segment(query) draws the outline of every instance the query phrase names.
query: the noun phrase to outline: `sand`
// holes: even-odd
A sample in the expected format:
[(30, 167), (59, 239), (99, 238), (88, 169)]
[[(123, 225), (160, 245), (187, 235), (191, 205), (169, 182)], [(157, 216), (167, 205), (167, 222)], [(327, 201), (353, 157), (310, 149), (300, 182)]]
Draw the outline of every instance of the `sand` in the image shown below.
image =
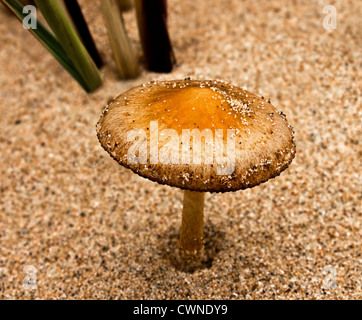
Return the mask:
[[(86, 94), (30, 34), (22, 28), (19, 22), (0, 8), (0, 112), (0, 169), (1, 173), (0, 222), (0, 299), (358, 299), (362, 299), (361, 196), (361, 68), (362, 64), (361, 7), (357, 1), (332, 1), (337, 9), (337, 29), (328, 33), (323, 27), (325, 1), (190, 1), (169, 1), (169, 26), (178, 63), (172, 74), (157, 74), (144, 71), (136, 80), (120, 81), (117, 77), (99, 7), (99, 1), (82, 1), (81, 3), (106, 64), (103, 70), (104, 84), (96, 93)], [(207, 258), (200, 268), (189, 271), (178, 264), (176, 250), (181, 221), (182, 191), (143, 179), (115, 163), (101, 147), (96, 136), (95, 125), (103, 108), (109, 99), (136, 85), (158, 79), (181, 79), (185, 77), (226, 80), (265, 97), (286, 114), (296, 133), (297, 155), (290, 167), (278, 177), (252, 189), (224, 194), (206, 194), (205, 217), (205, 250)], [(124, 16), (136, 54), (141, 55), (134, 12)], [(33, 266), (36, 271), (36, 289), (27, 289), (23, 284), (25, 266)]]

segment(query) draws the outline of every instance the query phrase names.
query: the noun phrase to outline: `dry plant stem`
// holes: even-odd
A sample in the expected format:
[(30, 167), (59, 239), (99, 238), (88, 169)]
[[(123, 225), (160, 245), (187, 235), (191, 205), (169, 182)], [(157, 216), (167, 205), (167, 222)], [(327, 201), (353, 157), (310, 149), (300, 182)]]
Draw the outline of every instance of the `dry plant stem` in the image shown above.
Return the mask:
[(72, 21), (82, 41), (98, 68), (102, 67), (103, 62), (98, 51), (96, 47), (92, 36), (90, 32), (87, 24), (77, 0), (63, 0), (64, 6), (66, 7), (66, 11), (69, 13), (71, 21)]
[(133, 0), (118, 0), (118, 3), (122, 11), (127, 11), (133, 8)]
[(139, 72), (138, 62), (130, 44), (119, 7), (118, 0), (101, 0), (101, 6), (104, 18), (104, 21), (107, 29), (111, 47), (119, 75), (123, 79), (134, 78), (138, 76)]
[(37, 6), (36, 5), (34, 0), (20, 0), (20, 1), (24, 6), (29, 5)]
[(200, 252), (203, 247), (203, 224), (204, 202), (204, 193), (185, 190), (184, 192), (183, 207), (182, 220), (180, 240), (180, 247), (183, 252), (197, 253)]
[(176, 61), (176, 59), (172, 47), (167, 27), (167, 1), (163, 0), (154, 0), (150, 1), (146, 0), (135, 0), (138, 27), (146, 64), (148, 70), (156, 72), (171, 72)]

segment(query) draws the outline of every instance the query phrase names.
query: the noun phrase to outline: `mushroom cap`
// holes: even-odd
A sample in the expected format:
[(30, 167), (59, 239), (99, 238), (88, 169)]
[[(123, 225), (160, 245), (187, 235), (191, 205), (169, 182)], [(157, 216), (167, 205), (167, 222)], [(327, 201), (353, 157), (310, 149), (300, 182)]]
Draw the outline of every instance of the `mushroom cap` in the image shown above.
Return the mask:
[[(295, 144), (293, 140), (293, 129), (287, 122), (285, 115), (277, 110), (268, 102), (252, 93), (219, 80), (194, 80), (186, 79), (171, 81), (155, 81), (133, 88), (117, 97), (106, 106), (96, 127), (98, 138), (103, 148), (120, 164), (141, 176), (160, 183), (192, 191), (207, 192), (225, 192), (249, 188), (260, 184), (278, 175), (288, 167), (295, 155)], [(196, 139), (186, 136), (185, 141), (183, 135), (185, 129), (193, 130), (197, 129), (205, 135), (199, 144), (195, 143)], [(137, 149), (133, 160), (138, 156), (141, 163), (130, 160), (129, 150), (132, 146)], [(189, 148), (192, 161), (185, 163), (183, 156)], [(221, 143), (217, 144), (216, 132), (224, 134)], [(133, 140), (128, 136), (131, 131), (135, 133), (143, 133)], [(223, 158), (218, 158), (215, 154), (217, 145), (221, 150)], [(215, 153), (213, 158), (206, 158), (211, 149)], [(194, 159), (193, 152), (199, 152), (201, 161), (197, 162), (197, 153)], [(140, 147), (142, 142), (147, 144), (147, 149)], [(143, 157), (148, 161), (141, 161), (141, 149)], [(159, 159), (154, 158), (158, 151)], [(228, 164), (232, 170), (226, 170)], [(227, 156), (231, 153), (230, 162)], [(158, 135), (155, 130), (157, 123)]]

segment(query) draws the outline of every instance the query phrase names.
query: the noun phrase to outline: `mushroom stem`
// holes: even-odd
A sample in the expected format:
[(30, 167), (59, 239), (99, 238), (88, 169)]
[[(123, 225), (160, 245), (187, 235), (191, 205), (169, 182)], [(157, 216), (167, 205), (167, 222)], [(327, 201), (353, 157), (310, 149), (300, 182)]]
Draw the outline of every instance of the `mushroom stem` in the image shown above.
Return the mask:
[(184, 191), (183, 208), (180, 241), (180, 247), (182, 251), (195, 253), (200, 252), (203, 247), (203, 223), (204, 201), (204, 193), (185, 190)]

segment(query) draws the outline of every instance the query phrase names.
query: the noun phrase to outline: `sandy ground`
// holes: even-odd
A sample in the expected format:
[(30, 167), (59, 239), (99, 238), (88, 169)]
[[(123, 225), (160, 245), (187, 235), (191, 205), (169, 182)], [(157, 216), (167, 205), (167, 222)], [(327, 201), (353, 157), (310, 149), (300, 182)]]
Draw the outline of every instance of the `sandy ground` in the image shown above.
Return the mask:
[[(332, 1), (337, 10), (337, 29), (329, 32), (323, 28), (323, 7), (329, 3), (325, 1), (245, 1), (191, 0), (169, 1), (169, 24), (178, 64), (171, 74), (156, 74), (145, 71), (134, 81), (118, 81), (98, 3), (82, 0), (82, 5), (106, 64), (102, 71), (105, 79), (103, 87), (88, 96), (17, 21), (0, 9), (0, 151), (1, 190), (0, 205), (0, 299), (82, 299), (86, 298), (139, 299), (361, 299), (362, 252), (361, 179), (361, 70), (362, 64), (361, 7), (358, 1)], [(290, 167), (281, 176), (253, 189), (225, 194), (207, 194), (205, 213), (205, 242), (208, 259), (200, 269), (189, 272), (178, 265), (175, 253), (181, 220), (182, 194), (180, 190), (150, 182), (117, 165), (101, 147), (96, 137), (95, 126), (102, 109), (109, 99), (134, 86), (155, 79), (176, 79), (188, 77), (222, 79), (264, 96), (286, 114), (296, 133), (297, 155)], [(134, 14), (130, 11), (125, 18), (135, 50), (141, 56)], [(25, 265), (36, 268), (37, 289), (29, 290), (23, 287)]]

